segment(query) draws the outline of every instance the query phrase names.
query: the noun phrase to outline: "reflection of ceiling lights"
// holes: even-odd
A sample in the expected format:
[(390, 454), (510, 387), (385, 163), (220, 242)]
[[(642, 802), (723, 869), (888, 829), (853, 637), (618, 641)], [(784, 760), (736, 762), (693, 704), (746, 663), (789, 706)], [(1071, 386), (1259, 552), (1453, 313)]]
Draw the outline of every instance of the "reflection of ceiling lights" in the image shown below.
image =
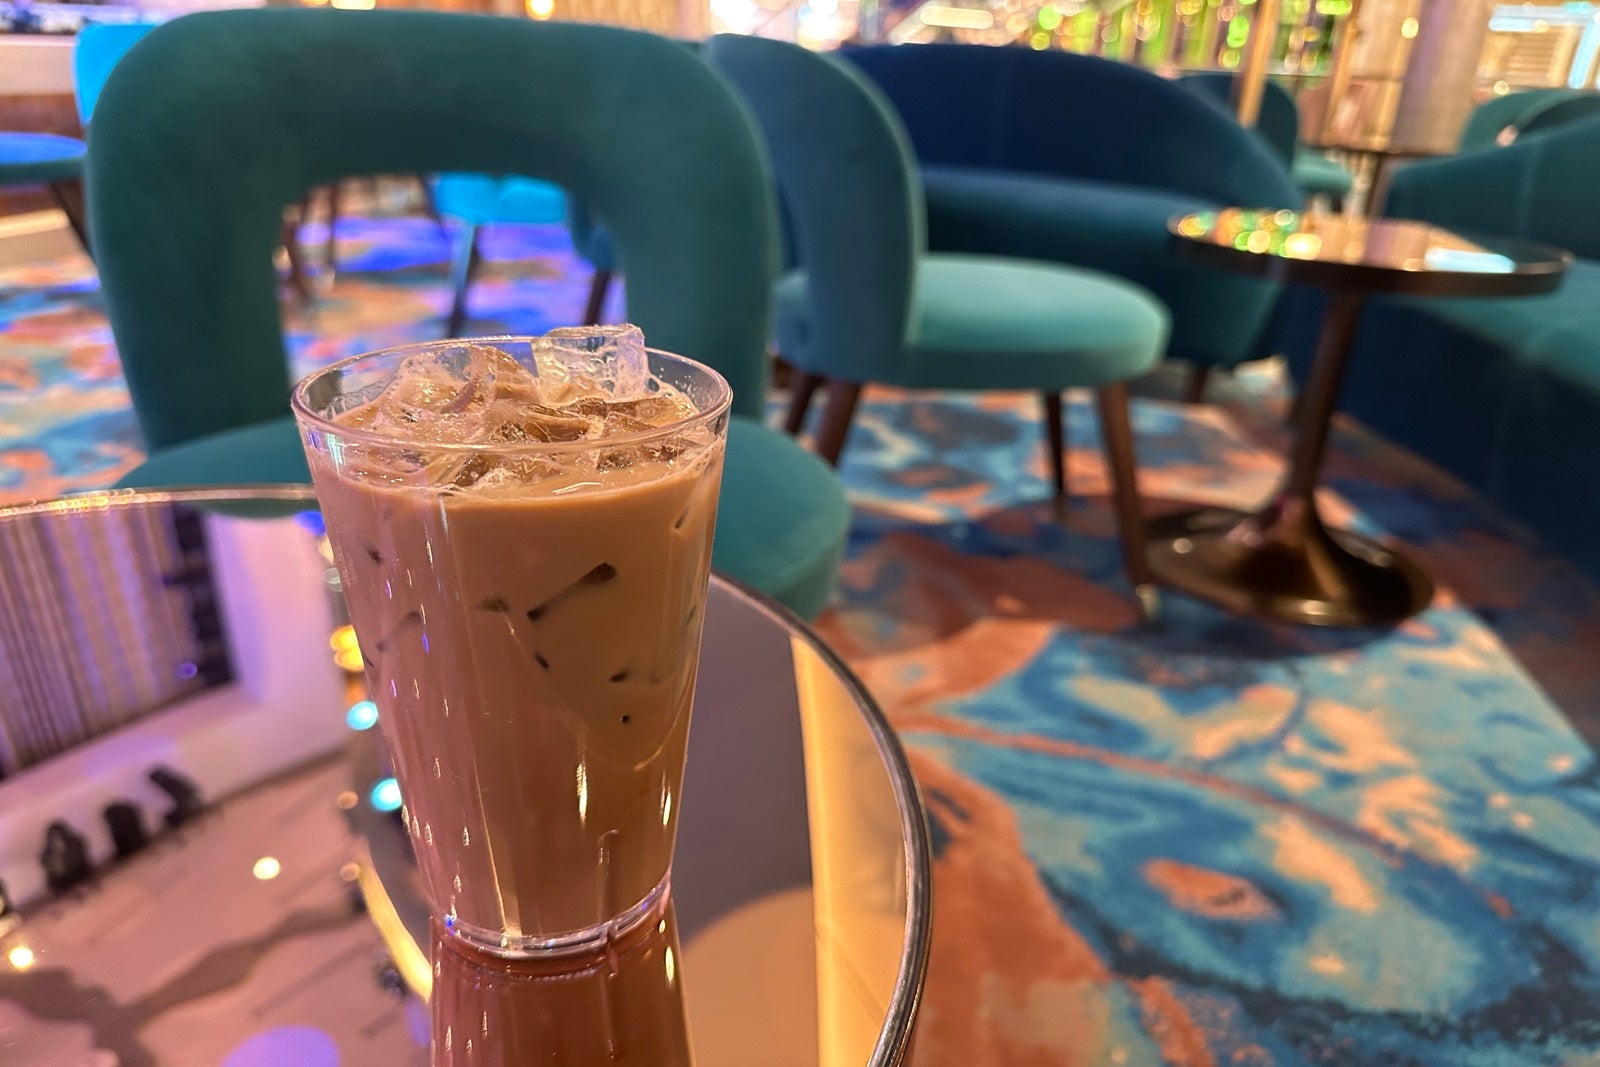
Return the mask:
[(979, 30), (990, 29), (994, 24), (994, 15), (990, 10), (958, 7), (940, 4), (926, 4), (917, 13), (924, 24), (954, 29)]

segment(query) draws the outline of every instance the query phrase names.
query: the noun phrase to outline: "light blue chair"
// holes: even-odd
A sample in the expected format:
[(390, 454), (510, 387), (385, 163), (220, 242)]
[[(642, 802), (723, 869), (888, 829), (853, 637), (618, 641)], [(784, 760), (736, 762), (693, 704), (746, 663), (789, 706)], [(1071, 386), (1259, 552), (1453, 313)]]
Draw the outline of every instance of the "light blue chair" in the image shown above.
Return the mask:
[(82, 182), (86, 152), (85, 142), (76, 138), (44, 133), (0, 131), (0, 188), (45, 184), (86, 250), (89, 246), (84, 216)]
[(1164, 307), (1142, 288), (1099, 272), (1026, 259), (926, 252), (921, 192), (907, 135), (883, 95), (847, 62), (757, 37), (719, 36), (707, 42), (704, 55), (742, 91), (765, 133), (779, 188), (791, 224), (797, 267), (781, 276), (776, 289), (776, 330), (781, 354), (799, 373), (786, 426), (799, 431), (814, 393), (826, 384), (829, 396), (816, 441), (820, 455), (837, 464), (863, 384), (882, 383), (908, 388), (1033, 390), (1042, 397), (1056, 500), (1066, 496), (1062, 390), (1080, 386), (1096, 388), (1127, 567), (1136, 587), (1146, 584), (1126, 381), (1152, 368), (1163, 353), (1170, 323)]
[[(46, 184), (86, 251), (90, 248), (86, 222), (82, 184), (87, 149), (84, 140), (67, 136), (24, 132), (0, 132), (0, 187)], [(116, 61), (154, 25), (150, 23), (109, 24), (88, 22), (80, 32), (74, 45), (73, 62), (77, 109), (82, 126), (87, 127), (99, 92)]]
[(614, 258), (610, 241), (603, 228), (594, 224), (582, 209), (570, 206), (562, 190), (551, 183), (523, 177), (476, 174), (443, 174), (433, 181), (434, 202), (440, 217), (454, 220), (458, 225), (450, 267), (452, 302), (446, 329), (447, 336), (460, 336), (468, 316), (468, 293), (480, 259), (478, 240), (481, 227), (497, 224), (545, 225), (567, 221), (576, 252), (592, 266), (593, 274), (583, 321), (586, 325), (598, 323), (613, 274)]

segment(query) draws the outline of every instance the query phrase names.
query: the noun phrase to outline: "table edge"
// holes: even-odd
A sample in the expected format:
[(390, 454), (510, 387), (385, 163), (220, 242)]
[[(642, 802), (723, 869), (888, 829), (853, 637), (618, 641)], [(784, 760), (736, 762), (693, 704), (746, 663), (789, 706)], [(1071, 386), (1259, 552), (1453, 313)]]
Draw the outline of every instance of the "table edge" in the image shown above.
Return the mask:
[[(1574, 256), (1564, 249), (1521, 238), (1513, 239), (1549, 255), (1549, 259), (1526, 270), (1502, 274), (1461, 271), (1408, 271), (1375, 265), (1299, 259), (1237, 250), (1177, 233), (1177, 224), (1194, 213), (1174, 214), (1166, 224), (1171, 246), (1182, 259), (1243, 275), (1263, 277), (1275, 282), (1372, 293), (1446, 298), (1535, 296), (1555, 291), (1561, 285)], [(1472, 241), (1477, 235), (1435, 226), (1422, 220), (1389, 220), (1418, 222)]]
[[(932, 850), (924, 802), (904, 748), (887, 718), (862, 681), (806, 621), (769, 596), (737, 580), (714, 572), (710, 580), (803, 640), (849, 689), (889, 775), (901, 821), (902, 837), (906, 844), (907, 934), (885, 1021), (869, 1063), (875, 1066), (901, 1063), (909, 1050), (914, 1022), (924, 989), (931, 945)], [(26, 500), (0, 506), (0, 520), (32, 515), (67, 514), (136, 505), (274, 502), (316, 504), (316, 495), (309, 485), (283, 483), (248, 486), (140, 488), (95, 490), (57, 498)], [(361, 880), (360, 888), (370, 907), (378, 895), (393, 908), (386, 891)], [(371, 859), (363, 855), (362, 872), (372, 871)]]

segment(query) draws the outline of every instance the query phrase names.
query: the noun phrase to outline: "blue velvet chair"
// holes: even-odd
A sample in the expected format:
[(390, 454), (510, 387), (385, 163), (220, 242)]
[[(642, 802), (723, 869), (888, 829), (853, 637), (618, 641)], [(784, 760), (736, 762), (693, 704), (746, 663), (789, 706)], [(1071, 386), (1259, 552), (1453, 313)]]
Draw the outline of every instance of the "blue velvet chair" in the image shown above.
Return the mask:
[(776, 330), (781, 355), (804, 376), (795, 384), (787, 428), (799, 431), (814, 391), (826, 383), (830, 395), (817, 438), (817, 450), (832, 463), (838, 461), (863, 382), (936, 389), (1030, 389), (1043, 395), (1056, 500), (1066, 496), (1061, 390), (1079, 385), (1096, 388), (1127, 564), (1136, 588), (1146, 583), (1125, 382), (1155, 365), (1167, 339), (1168, 317), (1155, 299), (1134, 285), (1096, 272), (1021, 259), (925, 252), (921, 198), (909, 143), (891, 107), (865, 78), (845, 62), (781, 42), (749, 36), (717, 36), (705, 44), (705, 58), (741, 90), (763, 129), (792, 231), (797, 268), (784, 273), (777, 285)]
[(775, 207), (756, 131), (726, 84), (683, 48), (654, 36), (614, 28), (413, 12), (265, 9), (198, 13), (157, 28), (116, 66), (98, 105), (89, 153), (89, 202), (108, 312), (150, 459), (121, 482), (128, 487), (303, 482), (310, 480), (288, 405), (290, 383), (271, 260), (284, 208), (313, 187), (358, 174), (457, 172), (514, 174), (552, 182), (593, 204), (629, 265), (628, 312), (655, 345), (703, 359), (730, 379), (735, 397), (713, 553), (714, 567), (808, 615), (818, 611), (830, 590), (848, 526), (849, 511), (835, 474), (789, 437), (764, 427), (765, 353), (777, 256)]
[(932, 251), (1021, 256), (1090, 268), (1121, 276), (1153, 292), (1171, 312), (1172, 330), (1167, 356), (1202, 366), (1231, 366), (1249, 357), (1275, 302), (1278, 286), (1180, 261), (1172, 255), (1165, 224), (1174, 215), (1230, 204), (1298, 208), (1303, 201), (1286, 168), (1266, 144), (1207, 101), (1147, 71), (1100, 58), (1024, 48), (933, 44), (849, 49), (845, 54), (883, 90), (905, 123), (921, 169), (927, 207), (928, 246)]
[[(1449, 471), (1600, 580), (1600, 494), (1593, 489), (1600, 464), (1600, 214), (1593, 209), (1593, 176), (1600, 167), (1600, 117), (1590, 117), (1501, 146), (1407, 166), (1394, 172), (1385, 209), (1392, 216), (1421, 219), (1464, 232), (1520, 236), (1566, 248), (1577, 256), (1561, 289), (1549, 295), (1523, 299), (1466, 300), (1372, 299), (1363, 314), (1342, 400), (1343, 409), (1383, 435)], [(1303, 378), (1311, 366), (1319, 295), (1294, 288), (1286, 296), (1280, 345), (1295, 376)]]
[[(1306, 197), (1324, 196), (1337, 206), (1348, 196), (1353, 185), (1353, 178), (1348, 170), (1319, 152), (1301, 146), (1299, 142), (1300, 117), (1298, 107), (1289, 92), (1279, 83), (1269, 80), (1264, 85), (1259, 116), (1254, 130), (1290, 170), (1291, 176)], [(1235, 75), (1229, 72), (1200, 72), (1180, 76), (1179, 84), (1220, 106), (1233, 116), (1232, 94)]]

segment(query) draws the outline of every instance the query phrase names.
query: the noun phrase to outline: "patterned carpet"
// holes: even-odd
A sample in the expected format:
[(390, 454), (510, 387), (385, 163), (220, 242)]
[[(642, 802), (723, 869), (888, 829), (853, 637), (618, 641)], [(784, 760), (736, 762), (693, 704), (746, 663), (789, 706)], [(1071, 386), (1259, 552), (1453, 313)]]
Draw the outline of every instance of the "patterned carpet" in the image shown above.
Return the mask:
[[(1092, 407), (1079, 397), (1069, 410), (1074, 507), (1063, 524), (1051, 514), (1032, 398), (897, 394), (870, 392), (843, 469), (858, 514), (839, 594), (820, 626), (876, 693), (908, 742), (930, 805), (937, 855), (935, 948), (916, 1060), (939, 1065), (1600, 1064), (1600, 780), (1590, 745), (1600, 706), (1600, 592), (1424, 464), (1344, 427), (1327, 470), (1329, 517), (1411, 544), (1442, 588), (1432, 608), (1396, 631), (1327, 633), (1254, 625), (1171, 596), (1159, 627), (1139, 626), (1119, 572)], [(0, 271), (0, 497), (44, 495), (109, 482), (138, 458), (138, 438), (86, 261)], [(445, 239), (425, 220), (353, 220), (341, 229), (343, 271), (310, 312), (290, 316), (301, 367), (384, 344), (438, 335)], [(1282, 439), (1269, 377), (1254, 375), (1219, 405), (1187, 409), (1156, 398), (1138, 401), (1134, 419), (1151, 512), (1182, 499), (1244, 506), (1266, 494), (1280, 469)], [(534, 332), (577, 317), (588, 280), (558, 232), (501, 230), (490, 237), (488, 275), (475, 291), (475, 330)]]

